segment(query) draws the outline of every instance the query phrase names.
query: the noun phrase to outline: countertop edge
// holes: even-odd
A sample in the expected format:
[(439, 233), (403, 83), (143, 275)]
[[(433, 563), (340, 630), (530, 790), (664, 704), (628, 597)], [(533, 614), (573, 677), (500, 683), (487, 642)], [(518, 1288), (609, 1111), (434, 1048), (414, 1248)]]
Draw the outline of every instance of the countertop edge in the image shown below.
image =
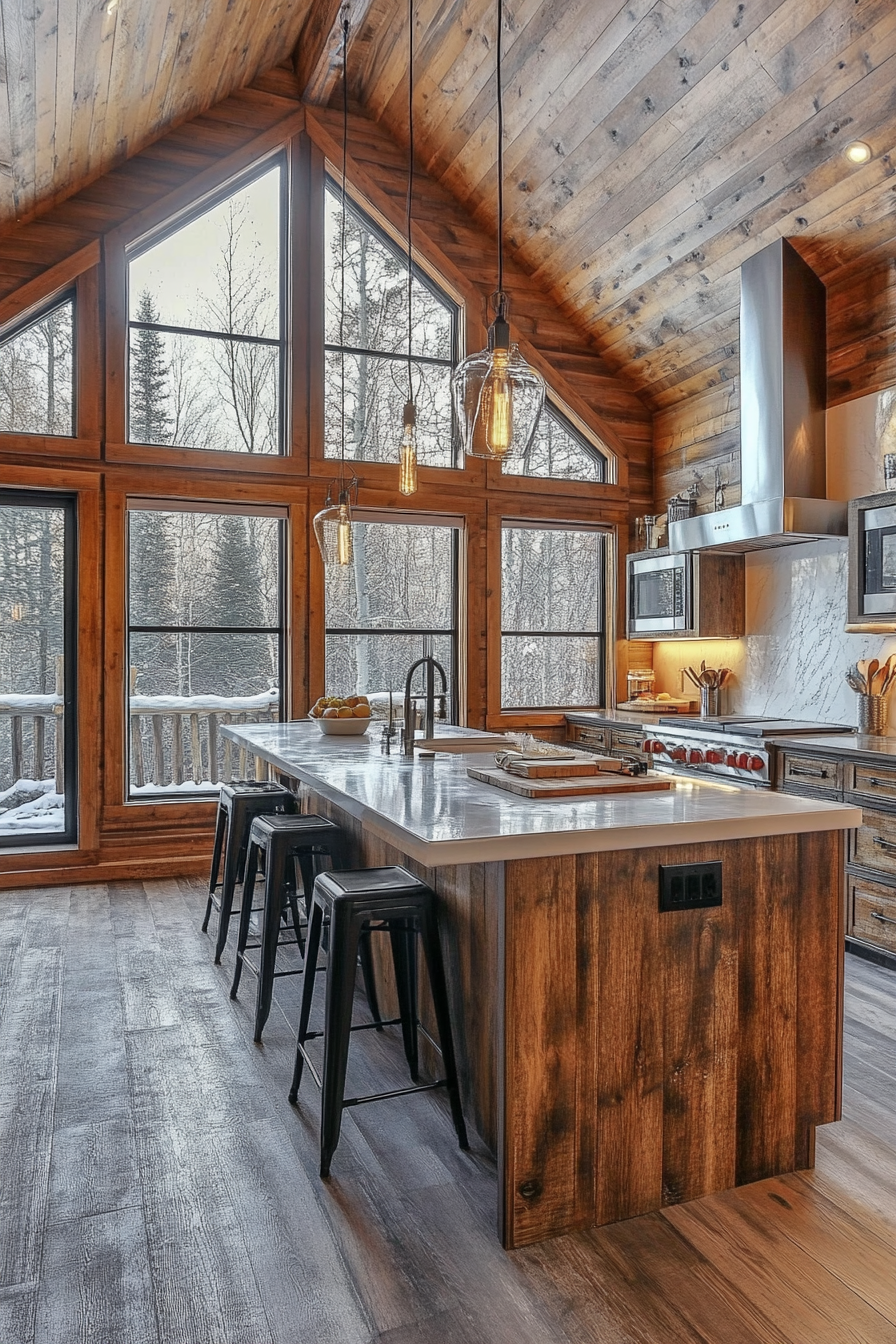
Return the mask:
[[(482, 838), (447, 840), (423, 840), (339, 788), (332, 786), (314, 769), (286, 759), (263, 744), (251, 742), (251, 749), (288, 777), (298, 780), (357, 820), (364, 829), (400, 849), (402, 853), (428, 867), (481, 863), (634, 849), (663, 848), (780, 835), (851, 829), (861, 824), (862, 808), (846, 803), (805, 798), (806, 810), (774, 816), (725, 818), (715, 821), (678, 821), (671, 825), (632, 825), (581, 831), (555, 831)], [(221, 727), (223, 734), (239, 741), (241, 726), (231, 725)]]

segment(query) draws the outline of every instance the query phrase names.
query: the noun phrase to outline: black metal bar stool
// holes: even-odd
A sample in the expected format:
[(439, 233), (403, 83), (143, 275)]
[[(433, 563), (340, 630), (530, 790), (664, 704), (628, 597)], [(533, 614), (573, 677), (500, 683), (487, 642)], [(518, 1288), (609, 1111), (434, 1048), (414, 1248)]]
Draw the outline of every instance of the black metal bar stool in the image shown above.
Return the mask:
[[(315, 966), (323, 923), (329, 917), (329, 953), (326, 976), (325, 1031), (307, 1031), (316, 977), (306, 974), (303, 988), (293, 1080), (289, 1098), (295, 1104), (305, 1062), (321, 1089), (320, 1176), (327, 1177), (340, 1134), (344, 1107), (441, 1087), (447, 1088), (453, 1121), (461, 1149), (468, 1146), (458, 1087), (445, 977), (436, 919), (434, 891), (406, 870), (397, 866), (319, 874), (314, 885), (305, 952), (306, 965)], [(398, 996), (405, 1051), (413, 1081), (417, 1078), (416, 934), (420, 934), (428, 972), (445, 1075), (433, 1083), (351, 1098), (344, 1096), (350, 1033), (373, 1024), (351, 1025), (358, 941), (371, 929), (389, 931)], [(305, 1041), (324, 1036), (323, 1074), (320, 1078), (306, 1052)]]
[[(308, 815), (269, 815), (254, 817), (250, 828), (235, 967), (230, 997), (236, 999), (244, 964), (257, 975), (257, 989), (254, 1040), (259, 1042), (270, 1011), (275, 978), (302, 973), (305, 966), (276, 971), (277, 947), (295, 943), (304, 952), (294, 864), (300, 869), (306, 917), (310, 911), (315, 875), (315, 856), (328, 856), (335, 867), (344, 863), (343, 834), (340, 827), (322, 816)], [(260, 937), (256, 943), (248, 943), (253, 893), (260, 854), (265, 855), (265, 876)], [(369, 942), (365, 937), (358, 948), (365, 987), (375, 1024), (380, 1022)], [(282, 940), (282, 921), (288, 910), (292, 917), (292, 936)], [(245, 956), (246, 950), (260, 950), (259, 963), (257, 967)]]
[[(209, 891), (202, 931), (207, 931), (213, 905), (220, 910), (214, 961), (218, 965), (226, 943), (236, 885), (243, 877), (251, 823), (255, 816), (273, 814), (293, 814), (297, 812), (297, 799), (286, 787), (273, 783), (242, 781), (222, 785), (219, 798), (209, 884)], [(222, 851), (224, 855), (223, 881), (218, 883)], [(220, 898), (217, 888), (221, 886)]]

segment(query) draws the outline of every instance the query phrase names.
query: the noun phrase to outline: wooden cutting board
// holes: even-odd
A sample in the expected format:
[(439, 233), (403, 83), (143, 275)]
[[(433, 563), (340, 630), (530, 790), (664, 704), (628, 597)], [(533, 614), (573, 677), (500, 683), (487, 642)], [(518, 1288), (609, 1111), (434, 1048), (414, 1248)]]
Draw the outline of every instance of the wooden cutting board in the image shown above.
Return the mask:
[(569, 760), (546, 760), (524, 759), (514, 763), (511, 769), (502, 771), (523, 779), (592, 777), (602, 772), (611, 774), (619, 772), (623, 765), (623, 761), (613, 758), (595, 756), (590, 758)]
[(498, 768), (488, 769), (478, 769), (468, 768), (467, 773), (469, 777), (523, 797), (532, 799), (573, 797), (578, 796), (670, 790), (674, 786), (671, 779), (647, 776), (627, 777), (606, 774), (568, 779), (524, 779), (510, 775)]

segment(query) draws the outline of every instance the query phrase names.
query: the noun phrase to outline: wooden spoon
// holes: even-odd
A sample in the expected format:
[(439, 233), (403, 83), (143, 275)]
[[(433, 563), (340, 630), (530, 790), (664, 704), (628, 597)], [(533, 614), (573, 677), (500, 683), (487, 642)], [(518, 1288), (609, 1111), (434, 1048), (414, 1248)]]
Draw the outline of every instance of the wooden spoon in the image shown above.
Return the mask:
[(870, 694), (874, 694), (874, 680), (880, 667), (879, 659), (875, 658), (868, 663), (866, 677)]

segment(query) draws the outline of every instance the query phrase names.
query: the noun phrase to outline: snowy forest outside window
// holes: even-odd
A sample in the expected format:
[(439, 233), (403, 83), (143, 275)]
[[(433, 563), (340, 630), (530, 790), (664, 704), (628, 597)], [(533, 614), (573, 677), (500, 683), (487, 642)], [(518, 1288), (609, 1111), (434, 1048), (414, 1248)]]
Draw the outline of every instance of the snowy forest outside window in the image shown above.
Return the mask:
[(129, 335), (128, 441), (250, 454), (276, 454), (282, 452), (284, 339), (283, 325), (283, 172), (278, 162), (197, 217), (128, 257)]
[[(346, 204), (345, 307), (342, 313), (341, 198), (338, 188), (328, 180), (325, 198), (325, 458), (340, 457), (342, 421), (342, 371), (344, 358), (346, 458), (379, 463), (397, 461), (404, 403), (408, 400), (408, 356), (407, 265), (404, 255), (353, 203)], [(450, 468), (459, 465), (450, 398), (450, 373), (456, 361), (458, 308), (415, 266), (412, 277), (412, 383), (417, 412), (418, 457), (422, 466)]]
[(128, 700), (130, 797), (208, 795), (230, 779), (246, 777), (247, 761), (218, 731), (222, 723), (274, 721), (280, 717), (283, 648), (283, 567), (285, 510), (196, 509), (167, 502), (130, 501), (128, 517), (129, 695)]
[(353, 531), (353, 565), (326, 567), (326, 694), (333, 695), (367, 694), (377, 714), (387, 708), (391, 690), (397, 717), (400, 713), (407, 670), (423, 653), (425, 640), (449, 678), (448, 718), (454, 721), (457, 653), (457, 574), (460, 519), (425, 517), (399, 522), (377, 521), (375, 514), (356, 510)]
[(70, 295), (40, 315), (0, 338), (0, 432), (74, 437), (74, 300)]
[(546, 400), (536, 428), (535, 435), (526, 454), (521, 457), (507, 457), (502, 460), (502, 474), (600, 483), (607, 479), (607, 459), (604, 453), (571, 422), (556, 406)]
[(76, 839), (76, 757), (74, 700), (75, 674), (75, 507), (74, 500), (53, 494), (0, 491), (0, 845), (73, 843)]
[(513, 520), (502, 527), (501, 652), (502, 705), (505, 709), (554, 707), (599, 706), (604, 703), (605, 673), (605, 536), (599, 529)]

